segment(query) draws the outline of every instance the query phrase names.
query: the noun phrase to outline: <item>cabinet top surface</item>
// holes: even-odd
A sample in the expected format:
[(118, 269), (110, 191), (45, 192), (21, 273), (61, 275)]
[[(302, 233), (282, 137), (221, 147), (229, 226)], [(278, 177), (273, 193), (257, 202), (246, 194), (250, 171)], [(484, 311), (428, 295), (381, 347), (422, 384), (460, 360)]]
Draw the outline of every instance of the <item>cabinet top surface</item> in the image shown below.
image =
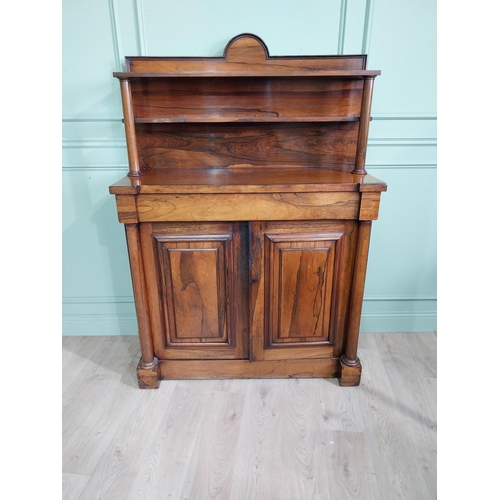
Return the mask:
[(110, 187), (110, 193), (115, 194), (208, 193), (270, 193), (305, 192), (374, 191), (379, 192), (388, 190), (386, 184), (370, 175), (357, 175), (346, 171), (327, 168), (284, 168), (252, 168), (232, 169), (226, 168), (154, 170), (146, 172), (138, 177), (125, 177)]

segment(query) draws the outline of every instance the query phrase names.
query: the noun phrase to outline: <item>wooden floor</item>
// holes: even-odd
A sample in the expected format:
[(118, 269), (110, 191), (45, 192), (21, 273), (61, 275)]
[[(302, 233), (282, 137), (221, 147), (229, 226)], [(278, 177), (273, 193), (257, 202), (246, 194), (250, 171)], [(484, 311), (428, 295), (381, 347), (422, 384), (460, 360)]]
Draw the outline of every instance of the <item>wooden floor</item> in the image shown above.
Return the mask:
[(335, 500), (354, 499), (381, 500), (404, 499), (436, 499), (436, 335), (432, 333), (361, 334), (359, 353), (363, 366), (361, 386), (353, 388), (341, 388), (336, 379), (283, 379), (191, 381), (161, 381), (159, 390), (139, 390), (134, 376), (140, 352), (138, 337), (63, 337), (63, 487), (63, 500), (134, 499), (157, 500), (199, 500), (220, 499), (243, 500)]

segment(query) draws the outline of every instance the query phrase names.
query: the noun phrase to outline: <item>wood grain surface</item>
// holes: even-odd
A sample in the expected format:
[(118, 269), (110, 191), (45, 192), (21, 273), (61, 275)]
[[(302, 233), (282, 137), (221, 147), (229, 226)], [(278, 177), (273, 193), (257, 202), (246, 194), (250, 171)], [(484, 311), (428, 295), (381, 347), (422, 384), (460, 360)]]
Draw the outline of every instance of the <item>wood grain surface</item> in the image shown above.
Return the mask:
[(195, 124), (191, 123), (175, 124), (162, 123), (154, 124), (136, 124), (136, 132), (139, 163), (142, 171), (153, 169), (231, 168), (281, 167), (283, 166), (300, 168), (309, 167), (353, 167), (355, 159), (359, 124), (355, 122), (343, 123), (290, 123), (286, 124), (260, 123), (227, 123)]
[(130, 72), (178, 72), (183, 70), (190, 73), (202, 71), (216, 73), (227, 70), (236, 71), (245, 71), (258, 65), (260, 71), (267, 73), (292, 74), (297, 71), (309, 71), (313, 69), (332, 70), (365, 70), (367, 55), (318, 56), (308, 58), (309, 64), (305, 63), (304, 57), (286, 56), (270, 56), (268, 48), (261, 38), (253, 34), (244, 33), (234, 37), (227, 43), (222, 57), (148, 57), (144, 56), (136, 57), (126, 57), (126, 69)]
[[(255, 222), (251, 223), (250, 248), (250, 280), (251, 284), (250, 299), (250, 336), (252, 343), (252, 352), (255, 360), (269, 360), (323, 357), (338, 357), (342, 351), (347, 325), (347, 312), (351, 287), (351, 280), (354, 264), (354, 252), (357, 235), (356, 221), (327, 221), (315, 220), (305, 224), (298, 222)], [(297, 290), (297, 280), (305, 280), (308, 284), (300, 284), (301, 291)], [(298, 336), (297, 322), (301, 324), (302, 335)], [(290, 260), (283, 256), (283, 251), (293, 255)], [(329, 271), (321, 273), (327, 267)]]
[(281, 79), (260, 77), (223, 79), (207, 77), (202, 80), (190, 78), (142, 78), (131, 80), (131, 89), (135, 121), (144, 123), (171, 122), (267, 121), (306, 121), (323, 120), (334, 121), (338, 117), (343, 120), (359, 119), (363, 89), (363, 80), (310, 78), (301, 78)]
[(339, 192), (337, 193), (297, 193), (229, 194), (199, 194), (159, 195), (141, 195), (137, 201), (138, 218), (140, 222), (182, 221), (230, 221), (275, 220), (342, 219), (355, 219), (359, 211), (359, 197), (358, 193)]
[[(387, 187), (385, 183), (368, 174), (364, 176), (355, 175), (334, 166), (330, 168), (316, 168), (312, 167), (292, 168), (282, 166), (271, 168), (252, 168), (247, 165), (248, 168), (166, 169), (158, 169), (146, 171), (142, 177), (138, 178), (125, 177), (110, 186), (110, 193), (120, 195), (184, 193), (236, 193), (297, 192), (377, 192), (386, 191)], [(130, 216), (130, 209), (134, 209), (134, 205), (129, 202), (124, 201), (122, 211), (124, 217)]]
[(389, 333), (360, 335), (359, 352), (364, 361), (362, 382), (358, 388), (341, 388), (335, 379), (163, 380), (157, 391), (141, 391), (136, 385), (135, 366), (140, 350), (138, 337), (65, 337), (63, 344), (63, 380), (68, 374), (72, 380), (63, 391), (63, 459), (62, 482), (63, 500), (209, 499), (282, 500), (298, 499), (309, 500), (432, 500), (436, 498), (436, 335), (431, 333)]
[(141, 238), (148, 299), (154, 348), (159, 359), (173, 359), (242, 358), (248, 350), (248, 315), (246, 309), (241, 305), (247, 295), (248, 271), (246, 271), (247, 249), (241, 238), (249, 231), (243, 223), (155, 223), (141, 225)]

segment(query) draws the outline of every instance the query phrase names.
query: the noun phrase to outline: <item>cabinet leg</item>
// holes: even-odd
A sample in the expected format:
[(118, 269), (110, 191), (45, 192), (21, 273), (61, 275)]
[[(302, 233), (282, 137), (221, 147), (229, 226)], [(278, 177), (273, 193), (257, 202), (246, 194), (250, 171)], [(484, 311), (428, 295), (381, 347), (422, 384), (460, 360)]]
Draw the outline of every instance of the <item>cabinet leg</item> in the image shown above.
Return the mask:
[(359, 358), (353, 361), (346, 358), (342, 355), (340, 359), (341, 371), (339, 382), (340, 386), (348, 387), (353, 386), (359, 386), (361, 377), (362, 367)]
[(366, 272), (371, 226), (371, 220), (366, 221), (360, 221), (359, 227), (354, 274), (348, 325), (344, 353), (340, 358), (341, 374), (339, 382), (341, 386), (358, 386), (360, 382), (362, 368), (357, 353), (362, 305)]
[(158, 367), (158, 362), (156, 358), (153, 359), (153, 362), (147, 364), (143, 362), (142, 357), (137, 368), (137, 374), (138, 384), (140, 389), (155, 389), (159, 388)]

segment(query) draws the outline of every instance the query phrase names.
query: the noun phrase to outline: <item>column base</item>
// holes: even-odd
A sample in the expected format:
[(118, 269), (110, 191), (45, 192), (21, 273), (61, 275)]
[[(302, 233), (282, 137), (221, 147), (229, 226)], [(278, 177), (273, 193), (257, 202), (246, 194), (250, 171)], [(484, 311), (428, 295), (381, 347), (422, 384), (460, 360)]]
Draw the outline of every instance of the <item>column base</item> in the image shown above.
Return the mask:
[(138, 384), (140, 389), (159, 389), (159, 380), (158, 376), (159, 372), (158, 362), (157, 358), (154, 358), (153, 362), (149, 364), (143, 364), (142, 357), (136, 369)]
[(341, 372), (339, 380), (339, 384), (344, 387), (359, 386), (361, 377), (362, 367), (358, 357), (355, 361), (349, 360), (342, 355), (340, 359)]

